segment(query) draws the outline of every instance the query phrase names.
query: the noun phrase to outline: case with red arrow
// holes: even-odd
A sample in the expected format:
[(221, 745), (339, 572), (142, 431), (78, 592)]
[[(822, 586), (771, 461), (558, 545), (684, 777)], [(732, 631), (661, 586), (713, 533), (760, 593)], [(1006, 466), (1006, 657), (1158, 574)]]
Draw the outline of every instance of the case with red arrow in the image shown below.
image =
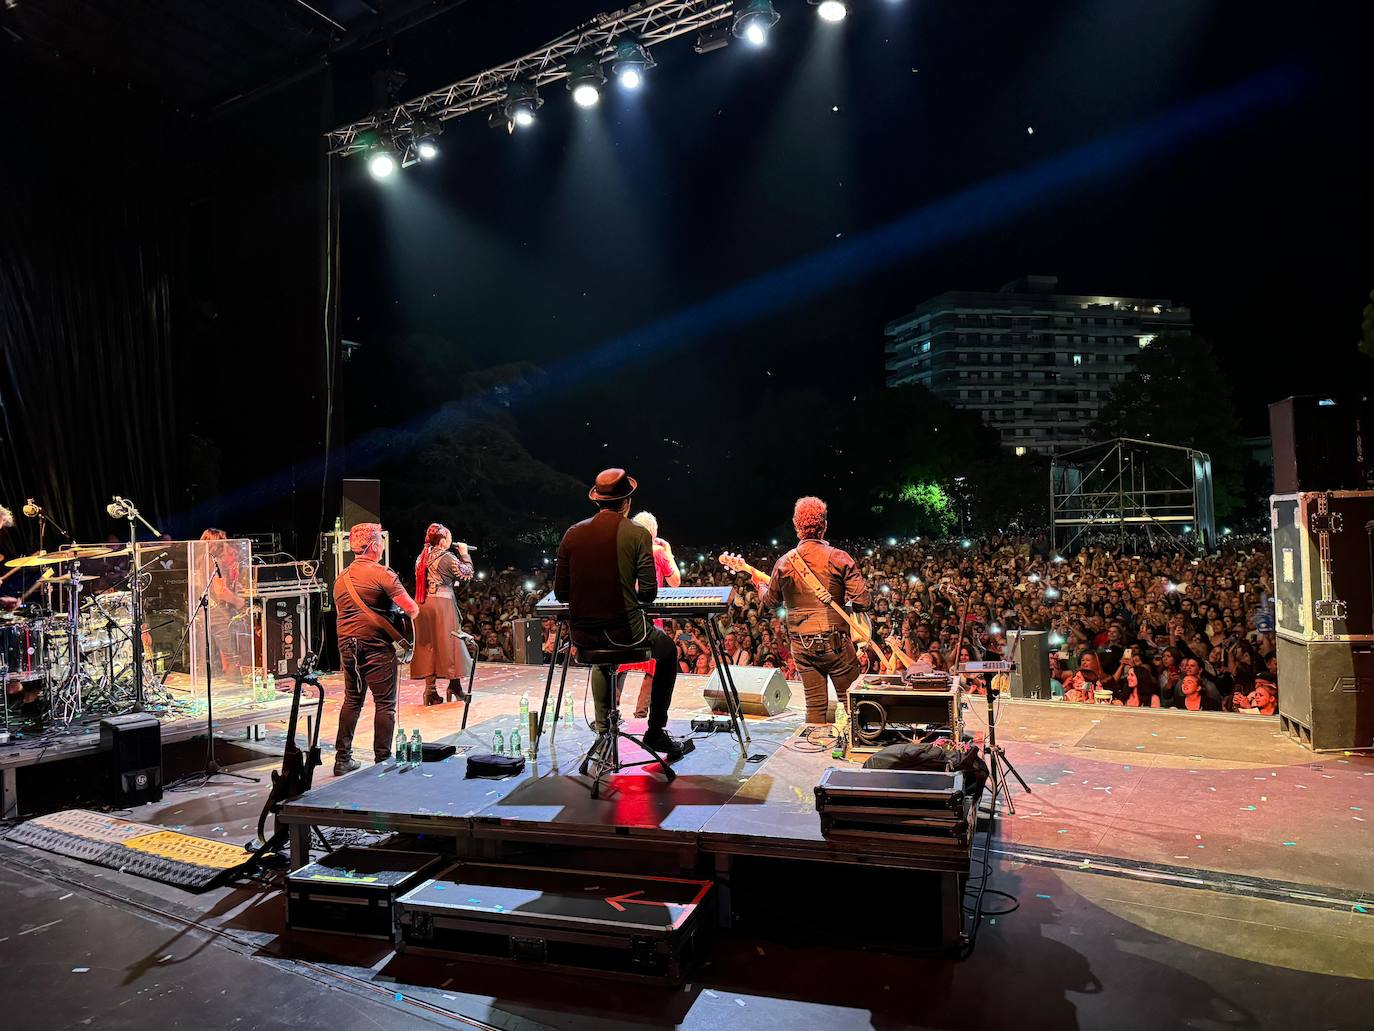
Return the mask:
[(423, 883), (396, 901), (400, 947), (405, 950), (488, 962), (536, 964), (552, 970), (679, 985), (701, 951), (710, 923), (706, 902), (712, 887), (711, 881), (551, 868), (462, 863)]

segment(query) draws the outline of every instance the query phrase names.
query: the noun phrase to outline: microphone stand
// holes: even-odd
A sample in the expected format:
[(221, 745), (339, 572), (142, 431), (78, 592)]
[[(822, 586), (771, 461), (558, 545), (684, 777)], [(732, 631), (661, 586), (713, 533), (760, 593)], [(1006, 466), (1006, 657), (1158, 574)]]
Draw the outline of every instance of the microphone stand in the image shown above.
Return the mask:
[[(257, 783), (260, 778), (228, 771), (220, 766), (215, 757), (215, 739), (213, 719), (212, 665), (211, 642), (209, 623), (209, 595), (215, 579), (223, 577), (218, 561), (212, 557), (213, 566), (187, 628), (187, 638), (194, 625), (195, 619), (198, 613), (202, 620), (204, 638), (207, 711), (206, 729), (207, 733), (207, 760), (197, 787), (204, 786), (213, 776), (226, 776)], [(187, 777), (170, 786), (177, 786), (191, 778)]]
[[(997, 797), (1001, 793), (1006, 799), (1008, 811), (1014, 814), (1015, 810), (1006, 776), (1009, 771), (1027, 793), (1031, 793), (1030, 787), (1007, 757), (1003, 748), (997, 744), (996, 729), (996, 701), (1001, 692), (989, 681), (986, 691), (987, 706), (986, 719), (988, 732), (983, 751), (987, 757), (992, 791), (989, 802), (989, 815), (995, 814)], [(956, 647), (955, 671), (960, 672), (957, 656), (962, 647), (965, 634), (969, 594), (965, 594), (960, 619), (959, 637)], [(1020, 637), (1019, 618), (1017, 644)]]

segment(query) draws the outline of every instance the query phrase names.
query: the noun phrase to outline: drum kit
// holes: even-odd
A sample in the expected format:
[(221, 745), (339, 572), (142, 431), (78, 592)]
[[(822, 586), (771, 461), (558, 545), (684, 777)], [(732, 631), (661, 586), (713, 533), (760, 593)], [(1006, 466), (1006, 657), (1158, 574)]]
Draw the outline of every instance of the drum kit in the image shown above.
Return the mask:
[[(99, 577), (81, 571), (82, 561), (101, 560), (107, 562), (131, 556), (131, 547), (74, 546), (8, 560), (6, 578), (22, 570), (44, 570), (34, 584), (26, 591), (19, 609), (0, 617), (0, 680), (3, 684), (5, 730), (10, 726), (12, 696), (19, 700), (23, 715), (51, 725), (67, 726), (80, 717), (116, 714), (168, 702), (168, 697), (149, 661), (153, 652), (144, 626), (135, 626), (136, 592), (145, 586), (129, 576), (125, 590), (113, 589), (89, 594), (85, 584)], [(135, 655), (141, 656), (144, 667), (141, 677), (136, 675)], [(38, 601), (28, 601), (38, 591)]]

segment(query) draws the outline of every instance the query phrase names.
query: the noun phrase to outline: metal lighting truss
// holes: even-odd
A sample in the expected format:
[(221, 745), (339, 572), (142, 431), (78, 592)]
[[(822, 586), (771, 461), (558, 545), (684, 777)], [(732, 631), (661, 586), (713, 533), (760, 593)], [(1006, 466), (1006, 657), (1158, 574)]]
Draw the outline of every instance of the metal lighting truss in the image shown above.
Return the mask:
[(1124, 438), (1119, 438), (1055, 456), (1051, 466), (1051, 518), (1054, 548), (1060, 553), (1071, 553), (1085, 544), (1107, 540), (1119, 547), (1168, 544), (1196, 554), (1211, 550), (1216, 541), (1210, 456), (1190, 448)]
[(616, 12), (598, 15), (576, 30), (528, 54), (328, 132), (326, 137), (330, 154), (345, 156), (367, 149), (373, 135), (399, 135), (413, 131), (417, 124), (444, 121), (505, 102), (507, 88), (512, 82), (527, 81), (539, 87), (567, 77), (566, 58), (575, 52), (590, 49), (603, 61), (613, 56), (615, 40), (632, 33), (646, 49), (731, 18), (734, 2), (705, 2), (701, 0), (663, 0), (636, 4)]

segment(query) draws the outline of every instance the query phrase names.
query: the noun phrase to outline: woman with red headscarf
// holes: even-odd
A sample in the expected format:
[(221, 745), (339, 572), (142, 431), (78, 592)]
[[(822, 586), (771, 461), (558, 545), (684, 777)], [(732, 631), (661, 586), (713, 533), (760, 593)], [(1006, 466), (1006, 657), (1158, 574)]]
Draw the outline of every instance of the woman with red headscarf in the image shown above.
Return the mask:
[[(459, 543), (457, 556), (450, 549), (453, 542), (451, 532), (441, 524), (431, 523), (426, 532), (424, 546), (416, 562), (416, 599), (421, 611), (415, 621), (415, 645), (410, 668), (410, 677), (425, 680), (424, 705), (434, 705), (463, 696), (461, 683), (471, 667), (472, 660), (465, 645), (455, 634), (461, 629), (453, 586), (472, 577), (473, 569), (465, 544)], [(440, 678), (447, 679), (446, 698), (440, 699), (435, 682)]]

